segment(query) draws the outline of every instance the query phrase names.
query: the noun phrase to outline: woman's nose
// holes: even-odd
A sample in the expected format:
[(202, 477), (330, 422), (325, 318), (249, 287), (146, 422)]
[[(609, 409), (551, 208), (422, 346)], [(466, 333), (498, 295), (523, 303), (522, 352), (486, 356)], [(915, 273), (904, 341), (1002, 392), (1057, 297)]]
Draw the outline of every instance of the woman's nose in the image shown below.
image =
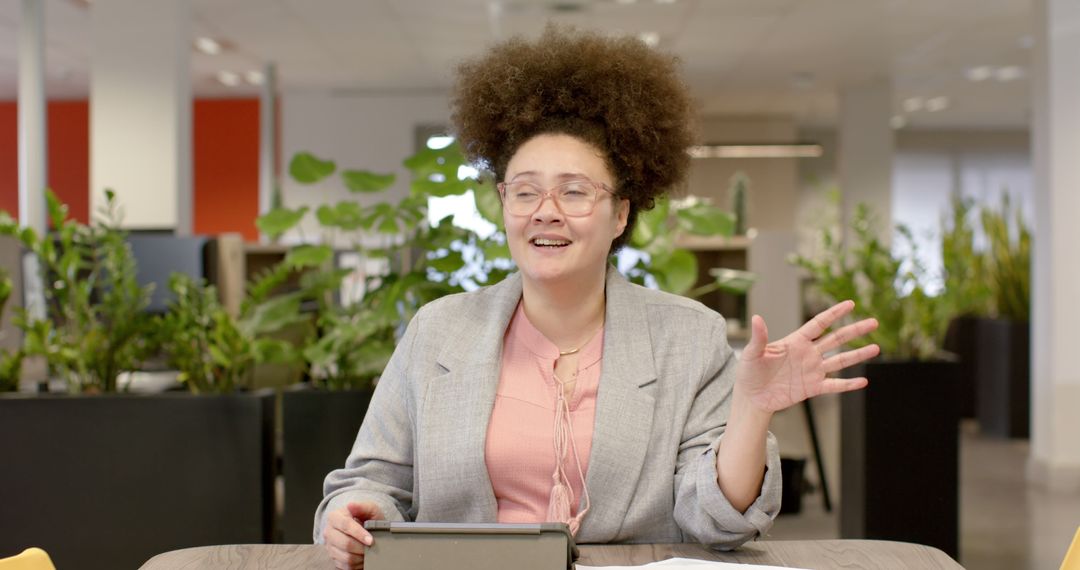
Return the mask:
[(550, 223), (562, 221), (563, 215), (558, 206), (554, 193), (549, 193), (542, 197), (541, 202), (533, 215), (534, 222)]

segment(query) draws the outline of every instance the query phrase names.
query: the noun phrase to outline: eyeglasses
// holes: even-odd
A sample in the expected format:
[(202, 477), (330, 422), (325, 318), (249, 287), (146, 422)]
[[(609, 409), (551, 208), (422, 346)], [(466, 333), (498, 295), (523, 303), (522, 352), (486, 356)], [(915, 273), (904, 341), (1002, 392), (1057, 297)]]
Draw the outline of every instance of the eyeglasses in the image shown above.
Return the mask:
[(593, 212), (596, 204), (605, 192), (613, 196), (615, 191), (603, 183), (587, 179), (578, 179), (565, 182), (546, 190), (529, 181), (501, 182), (497, 186), (507, 211), (513, 216), (530, 216), (538, 210), (544, 199), (550, 196), (561, 213), (567, 216), (578, 217), (588, 216)]

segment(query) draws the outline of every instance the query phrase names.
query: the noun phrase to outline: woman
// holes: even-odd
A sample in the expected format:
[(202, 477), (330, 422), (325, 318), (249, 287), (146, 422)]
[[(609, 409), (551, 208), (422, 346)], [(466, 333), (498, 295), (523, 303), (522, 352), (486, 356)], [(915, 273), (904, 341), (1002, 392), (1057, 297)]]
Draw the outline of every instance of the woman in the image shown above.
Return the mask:
[(608, 265), (609, 254), (627, 240), (638, 211), (686, 177), (692, 105), (671, 61), (632, 39), (610, 39), (549, 28), (535, 44), (513, 39), (460, 69), (454, 100), (455, 132), (469, 157), (493, 170), (498, 181), (508, 244), (519, 271), (498, 285), (432, 302), (416, 313), (382, 377), (345, 468), (330, 473), (316, 518), (315, 539), (325, 543), (338, 568), (363, 566), (363, 546), (372, 542), (362, 523), (369, 519), (482, 522), (567, 522), (580, 542), (694, 542), (731, 549), (767, 531), (780, 507), (780, 474), (777, 447), (767, 428), (773, 413), (818, 394), (860, 389), (866, 379), (833, 379), (827, 375), (878, 354), (874, 345), (829, 356), (835, 349), (877, 327), (872, 318), (825, 333), (852, 309), (851, 301), (832, 307), (787, 337), (769, 344), (764, 320), (753, 316), (750, 342), (737, 362), (726, 341), (724, 318), (697, 302), (630, 284)]

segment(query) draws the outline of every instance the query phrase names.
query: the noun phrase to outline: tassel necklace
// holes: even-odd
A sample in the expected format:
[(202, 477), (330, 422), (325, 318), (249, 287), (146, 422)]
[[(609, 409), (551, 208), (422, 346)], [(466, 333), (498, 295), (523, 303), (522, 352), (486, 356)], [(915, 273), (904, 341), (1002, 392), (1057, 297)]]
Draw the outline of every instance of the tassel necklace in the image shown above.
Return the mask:
[[(576, 536), (582, 521), (590, 507), (590, 500), (574, 436), (569, 407), (565, 394), (566, 384), (554, 371), (554, 365), (551, 373), (556, 385), (554, 432), (554, 448), (556, 465), (552, 475), (553, 486), (549, 499), (547, 521), (566, 522), (572, 535)], [(585, 506), (576, 516), (571, 517), (571, 501), (573, 495), (565, 468), (565, 464), (568, 451), (572, 452), (582, 489)], [(577, 353), (588, 344), (603, 327), (601, 326), (583, 345), (568, 351), (559, 351), (560, 357)], [(578, 374), (576, 370), (571, 381), (576, 382)]]
[[(552, 476), (553, 486), (549, 500), (547, 520), (568, 523), (571, 534), (576, 536), (582, 520), (590, 508), (590, 500), (574, 436), (568, 403), (564, 394), (565, 383), (552, 371), (552, 375), (556, 382), (556, 405), (554, 427), (554, 442), (556, 466)], [(570, 517), (572, 492), (564, 466), (568, 448), (572, 451), (583, 493), (585, 504), (584, 508), (574, 517)]]

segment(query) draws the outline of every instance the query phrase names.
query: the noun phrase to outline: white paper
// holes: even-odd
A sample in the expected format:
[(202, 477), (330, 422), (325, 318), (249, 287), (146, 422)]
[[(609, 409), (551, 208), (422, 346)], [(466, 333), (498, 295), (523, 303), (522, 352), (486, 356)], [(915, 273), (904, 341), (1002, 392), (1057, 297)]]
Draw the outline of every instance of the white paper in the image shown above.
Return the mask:
[(794, 570), (780, 567), (704, 560), (683, 558), (672, 558), (663, 561), (634, 566), (587, 566), (579, 564), (575, 565), (578, 570), (638, 570), (655, 568), (665, 570)]

